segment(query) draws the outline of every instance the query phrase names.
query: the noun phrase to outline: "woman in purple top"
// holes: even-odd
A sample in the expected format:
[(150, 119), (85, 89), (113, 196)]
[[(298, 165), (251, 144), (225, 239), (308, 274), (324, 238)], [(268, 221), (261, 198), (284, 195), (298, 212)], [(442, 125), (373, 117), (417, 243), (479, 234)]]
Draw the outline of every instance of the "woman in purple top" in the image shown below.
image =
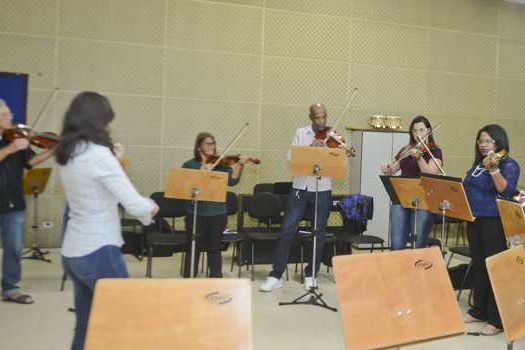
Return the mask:
[(481, 331), (481, 335), (493, 335), (502, 332), (502, 324), (494, 297), (485, 263), (486, 258), (507, 249), (507, 246), (499, 213), (496, 202), (496, 197), (510, 198), (515, 192), (520, 173), (520, 168), (517, 162), (508, 156), (510, 149), (508, 138), (506, 132), (501, 126), (493, 124), (484, 127), (478, 131), (475, 146), (475, 160), (464, 181), (464, 186), (473, 214), (476, 218), (474, 222), (467, 224), (467, 234), (472, 261), (474, 305), (463, 318), (466, 323), (487, 321), (488, 323)]
[[(426, 144), (432, 155), (426, 149), (419, 141), (431, 132), (432, 128), (428, 119), (423, 116), (417, 116), (412, 121), (409, 128), (410, 132), (410, 141), (408, 145), (400, 150), (396, 156), (394, 162), (383, 164), (381, 168), (382, 173), (388, 175), (392, 175), (401, 170), (401, 176), (418, 177), (423, 173), (432, 174), (439, 174), (442, 163), (442, 153), (440, 148), (436, 146), (433, 135), (426, 136)], [(413, 231), (415, 214), (413, 209), (407, 209), (397, 204), (391, 206), (391, 250), (400, 250), (406, 247), (410, 234)], [(432, 227), (434, 219), (434, 215), (426, 210), (418, 210), (417, 215), (416, 238), (415, 244), (416, 248), (426, 247), (428, 236)]]

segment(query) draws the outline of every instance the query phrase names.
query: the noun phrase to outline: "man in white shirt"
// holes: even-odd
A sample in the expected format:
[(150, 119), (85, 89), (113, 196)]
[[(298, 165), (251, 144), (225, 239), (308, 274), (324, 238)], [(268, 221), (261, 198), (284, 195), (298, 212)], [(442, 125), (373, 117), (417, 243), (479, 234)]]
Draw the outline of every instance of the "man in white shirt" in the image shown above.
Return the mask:
[[(316, 185), (316, 176), (298, 176), (293, 179), (292, 191), (289, 196), (285, 212), (285, 217), (273, 260), (273, 268), (266, 280), (260, 287), (260, 291), (267, 292), (283, 287), (282, 276), (288, 262), (290, 248), (294, 237), (297, 232), (298, 226), (308, 208), (314, 208)], [(317, 244), (315, 269), (316, 273), (319, 268), (324, 246), (325, 230), (332, 201), (331, 196), (332, 183), (331, 178), (323, 177), (319, 182), (318, 193)], [(326, 147), (324, 142), (315, 138), (316, 131), (324, 130), (327, 124), (327, 113), (324, 105), (318, 103), (310, 106), (310, 117), (312, 125), (297, 129), (292, 141), (292, 146), (303, 146)], [(308, 291), (313, 285), (311, 257), (305, 271), (304, 287)]]

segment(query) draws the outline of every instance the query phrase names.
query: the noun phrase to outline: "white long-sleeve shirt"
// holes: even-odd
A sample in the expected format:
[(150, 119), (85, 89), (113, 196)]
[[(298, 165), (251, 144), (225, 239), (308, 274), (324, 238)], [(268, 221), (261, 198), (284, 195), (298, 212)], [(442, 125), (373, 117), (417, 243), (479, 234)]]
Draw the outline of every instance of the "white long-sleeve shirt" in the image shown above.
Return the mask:
[(70, 210), (66, 231), (62, 247), (62, 255), (66, 257), (78, 257), (87, 255), (106, 245), (122, 246), (123, 242), (118, 207), (120, 202), (126, 210), (146, 225), (151, 223), (151, 213), (155, 205), (153, 201), (140, 195), (136, 190), (123, 170), (117, 159), (111, 152), (109, 148), (91, 143), (83, 143), (77, 147), (76, 154), (65, 166), (61, 166), (59, 172)]
[[(292, 146), (310, 146), (315, 138), (315, 133), (311, 126), (310, 126), (297, 129), (294, 135), (292, 142)], [(310, 192), (315, 192), (316, 188), (316, 176), (297, 176), (293, 178), (293, 183), (292, 188), (297, 189), (306, 190)], [(331, 178), (327, 177), (322, 177), (319, 183), (318, 191), (328, 191), (332, 189), (332, 182)], [(288, 155), (289, 161), (291, 153), (289, 150)]]

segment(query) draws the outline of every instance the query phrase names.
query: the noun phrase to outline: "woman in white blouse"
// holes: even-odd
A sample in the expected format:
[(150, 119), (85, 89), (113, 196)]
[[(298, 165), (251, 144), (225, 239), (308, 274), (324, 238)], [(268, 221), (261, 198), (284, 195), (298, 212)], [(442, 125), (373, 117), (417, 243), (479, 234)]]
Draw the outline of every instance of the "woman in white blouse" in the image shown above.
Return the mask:
[(56, 159), (60, 166), (60, 175), (69, 207), (69, 218), (61, 251), (64, 268), (74, 283), (76, 317), (77, 321), (72, 349), (82, 349), (83, 347), (95, 284), (99, 278), (124, 278), (129, 277), (125, 261), (120, 249), (123, 243), (118, 208), (118, 202), (131, 214), (135, 216), (145, 225), (149, 225), (158, 208), (153, 201), (140, 195), (133, 186), (120, 165), (112, 149), (112, 142), (108, 130), (108, 124), (114, 119), (114, 113), (107, 98), (94, 92), (82, 92), (74, 98), (64, 117), (61, 139), (55, 153)]

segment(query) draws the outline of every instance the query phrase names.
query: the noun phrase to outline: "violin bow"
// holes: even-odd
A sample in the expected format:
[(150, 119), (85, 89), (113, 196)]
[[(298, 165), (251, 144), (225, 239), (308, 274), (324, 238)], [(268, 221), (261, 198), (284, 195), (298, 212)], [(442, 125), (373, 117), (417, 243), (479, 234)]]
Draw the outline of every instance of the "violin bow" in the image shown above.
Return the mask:
[[(356, 86), (353, 91), (352, 94), (348, 100), (343, 110), (337, 119), (332, 128), (334, 130), (342, 119), (342, 118), (346, 113), (351, 103), (355, 97), (357, 90), (358, 90)], [(327, 134), (327, 135), (324, 141), (325, 142), (332, 136), (331, 134)], [(345, 145), (339, 141), (339, 140), (335, 140), (338, 141), (340, 144)]]
[(59, 89), (60, 88), (56, 87), (54, 89), (48, 98), (46, 102), (40, 110), (36, 117), (34, 122), (33, 123), (33, 130), (36, 130), (36, 126), (39, 120), (47, 109), (56, 93)]
[(218, 164), (224, 157), (226, 154), (232, 147), (249, 125), (249, 122), (246, 122), (241, 128), (230, 142), (226, 148), (221, 153), (216, 161), (212, 166), (210, 170), (215, 168)]
[(446, 174), (443, 169), (439, 164), (437, 160), (432, 153), (428, 147), (424, 141), (423, 143), (423, 139), (418, 136), (416, 136), (419, 141), (419, 143), (421, 143), (428, 152), (432, 159), (435, 163), (441, 173), (441, 175), (446, 175)]

